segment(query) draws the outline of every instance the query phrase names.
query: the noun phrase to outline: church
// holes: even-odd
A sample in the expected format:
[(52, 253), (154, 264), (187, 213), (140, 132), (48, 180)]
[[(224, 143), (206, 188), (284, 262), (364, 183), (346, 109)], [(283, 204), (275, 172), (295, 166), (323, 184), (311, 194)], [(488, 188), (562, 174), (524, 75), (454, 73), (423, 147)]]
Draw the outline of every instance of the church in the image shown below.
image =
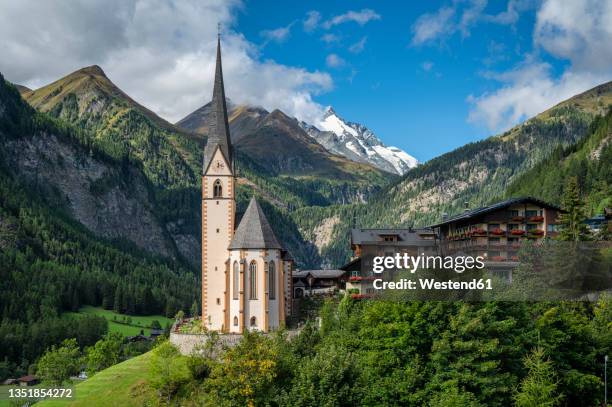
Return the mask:
[(253, 197), (236, 228), (236, 202), (235, 198), (236, 178), (235, 159), (231, 142), (222, 71), (220, 38), (218, 37), (215, 75), (207, 144), (204, 151), (202, 182), (202, 322), (207, 329), (224, 333), (241, 333), (245, 330), (255, 330), (267, 332), (284, 327), (285, 317), (291, 313), (291, 276), (293, 263), (287, 252), (279, 242), (257, 200)]

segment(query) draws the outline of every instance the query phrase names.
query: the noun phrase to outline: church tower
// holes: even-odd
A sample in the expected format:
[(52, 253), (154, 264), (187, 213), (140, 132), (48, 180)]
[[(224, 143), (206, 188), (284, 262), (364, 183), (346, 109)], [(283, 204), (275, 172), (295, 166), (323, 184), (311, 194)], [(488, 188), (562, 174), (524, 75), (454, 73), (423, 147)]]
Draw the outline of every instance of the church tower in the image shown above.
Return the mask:
[(229, 325), (226, 309), (228, 305), (227, 292), (229, 274), (226, 269), (228, 260), (228, 247), (233, 237), (235, 217), (235, 179), (233, 157), (229, 129), (222, 71), (220, 38), (218, 37), (215, 75), (207, 144), (204, 151), (202, 184), (202, 320), (205, 327), (215, 331), (226, 331)]

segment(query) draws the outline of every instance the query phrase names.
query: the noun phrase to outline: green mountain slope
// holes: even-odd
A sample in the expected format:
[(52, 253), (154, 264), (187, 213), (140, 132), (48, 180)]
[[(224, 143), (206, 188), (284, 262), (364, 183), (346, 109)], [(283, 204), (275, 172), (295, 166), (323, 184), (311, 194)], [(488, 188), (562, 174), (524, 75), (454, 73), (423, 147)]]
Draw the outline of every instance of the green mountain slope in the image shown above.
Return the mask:
[(612, 104), (612, 81), (567, 100), (502, 134), (475, 143), (471, 143), (427, 162), (411, 170), (400, 180), (382, 191), (366, 205), (338, 206), (322, 208), (302, 208), (291, 215), (305, 237), (315, 242), (321, 256), (331, 264), (338, 265), (347, 260), (350, 254), (348, 242), (348, 231), (353, 224), (359, 227), (423, 226), (439, 220), (443, 213), (455, 214), (463, 210), (466, 204), (472, 208), (484, 205), (505, 194), (506, 188), (523, 174), (533, 168), (559, 148), (569, 147), (582, 139), (589, 131), (591, 123)]
[(555, 204), (560, 204), (564, 186), (568, 178), (577, 177), (590, 214), (602, 213), (604, 208), (612, 206), (612, 111), (605, 116), (596, 119), (591, 126), (590, 134), (575, 144), (565, 148), (559, 147), (545, 160), (541, 162), (532, 169), (517, 177), (507, 188), (506, 196), (535, 196)]
[[(117, 217), (151, 216), (151, 221), (155, 220), (155, 213), (146, 208), (153, 203), (147, 199), (150, 186), (138, 166), (109, 156), (78, 129), (34, 110), (22, 100), (16, 88), (6, 83), (0, 75), (0, 299), (0, 360), (9, 362), (9, 371), (17, 371), (14, 365), (19, 365), (22, 372), (49, 346), (69, 337), (77, 337), (82, 346), (93, 344), (106, 328), (106, 324), (95, 317), (85, 317), (77, 321), (61, 315), (64, 311), (77, 311), (81, 305), (103, 306), (132, 314), (162, 314), (172, 316), (180, 309), (188, 309), (196, 298), (199, 284), (195, 274), (187, 267), (178, 262), (151, 255), (120, 236), (99, 237), (74, 219), (75, 201), (82, 195), (96, 195), (105, 205), (132, 202), (134, 206), (126, 208), (114, 207)], [(60, 181), (44, 173), (50, 169), (73, 179), (65, 179), (63, 185), (83, 182), (67, 202), (56, 186), (49, 183)], [(88, 175), (100, 175), (93, 179), (81, 175), (81, 168), (90, 168)], [(61, 168), (72, 168), (69, 173), (63, 173)], [(140, 229), (144, 233), (151, 224)]]

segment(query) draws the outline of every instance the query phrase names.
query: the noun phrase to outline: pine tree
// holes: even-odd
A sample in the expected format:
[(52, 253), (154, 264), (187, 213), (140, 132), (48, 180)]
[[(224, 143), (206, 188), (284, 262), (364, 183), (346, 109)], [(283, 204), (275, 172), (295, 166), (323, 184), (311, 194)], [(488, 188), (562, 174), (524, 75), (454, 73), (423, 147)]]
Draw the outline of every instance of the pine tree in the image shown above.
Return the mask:
[(121, 308), (122, 294), (121, 285), (118, 285), (115, 291), (114, 299), (114, 303), (113, 310), (118, 313), (121, 313)]
[(565, 212), (560, 215), (561, 229), (559, 239), (565, 241), (581, 241), (590, 240), (591, 236), (588, 228), (584, 221), (586, 218), (584, 204), (580, 198), (578, 181), (577, 177), (570, 177), (565, 187), (562, 199), (562, 205)]
[(196, 317), (199, 315), (199, 309), (198, 305), (197, 300), (194, 300), (194, 301), (191, 308), (191, 316), (195, 318)]
[(514, 397), (516, 407), (552, 407), (558, 405), (564, 396), (558, 392), (555, 372), (551, 360), (545, 357), (544, 352), (541, 348), (537, 347), (526, 357), (524, 362), (525, 366), (528, 370), (528, 374), (521, 383), (519, 390)]

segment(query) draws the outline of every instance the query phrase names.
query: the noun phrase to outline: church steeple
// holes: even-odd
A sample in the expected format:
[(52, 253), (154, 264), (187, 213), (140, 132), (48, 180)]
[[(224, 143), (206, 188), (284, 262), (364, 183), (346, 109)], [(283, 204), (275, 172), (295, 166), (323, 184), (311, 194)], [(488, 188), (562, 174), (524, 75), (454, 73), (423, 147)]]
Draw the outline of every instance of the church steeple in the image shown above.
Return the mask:
[(204, 153), (203, 172), (206, 172), (216, 150), (218, 146), (232, 169), (232, 150), (230, 138), (228, 119), (224, 87), (222, 68), (221, 54), (220, 35), (218, 35), (216, 63), (216, 67), (213, 94), (211, 105), (211, 113), (209, 117), (209, 126), (208, 141)]

